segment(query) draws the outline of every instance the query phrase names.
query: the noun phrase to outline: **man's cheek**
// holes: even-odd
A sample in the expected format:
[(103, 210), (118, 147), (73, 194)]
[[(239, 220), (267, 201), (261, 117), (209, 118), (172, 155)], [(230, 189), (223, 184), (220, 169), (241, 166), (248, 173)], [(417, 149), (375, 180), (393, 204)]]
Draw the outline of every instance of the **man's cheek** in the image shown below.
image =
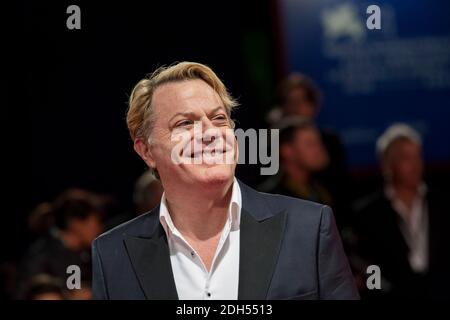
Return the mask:
[(190, 135), (188, 131), (184, 130), (174, 130), (171, 135), (169, 143), (163, 145), (162, 151), (165, 156), (166, 160), (173, 162), (171, 163), (180, 164), (183, 160), (183, 158), (186, 153), (187, 145), (190, 139)]

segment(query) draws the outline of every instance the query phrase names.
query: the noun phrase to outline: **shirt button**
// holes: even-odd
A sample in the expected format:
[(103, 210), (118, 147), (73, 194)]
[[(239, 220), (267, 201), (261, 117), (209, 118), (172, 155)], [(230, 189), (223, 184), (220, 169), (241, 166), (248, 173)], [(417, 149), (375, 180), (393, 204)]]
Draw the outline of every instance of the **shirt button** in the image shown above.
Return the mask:
[(195, 256), (195, 254), (192, 250), (191, 255), (193, 259)]
[(209, 298), (211, 297), (211, 293), (209, 292), (207, 292), (208, 299)]

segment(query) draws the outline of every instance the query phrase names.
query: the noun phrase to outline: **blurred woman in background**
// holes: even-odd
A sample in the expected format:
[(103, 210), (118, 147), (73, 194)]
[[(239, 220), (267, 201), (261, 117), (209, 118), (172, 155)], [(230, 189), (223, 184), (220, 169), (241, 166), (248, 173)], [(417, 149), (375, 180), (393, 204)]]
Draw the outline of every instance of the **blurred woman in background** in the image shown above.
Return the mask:
[[(82, 298), (90, 298), (91, 262), (90, 246), (92, 241), (103, 231), (103, 223), (102, 218), (104, 213), (101, 198), (95, 194), (81, 189), (72, 189), (64, 192), (52, 203), (41, 204), (33, 213), (29, 220), (31, 228), (40, 235), (30, 247), (23, 259), (18, 272), (18, 283), (17, 298), (26, 298), (26, 290), (34, 280), (37, 275), (46, 275), (65, 284), (68, 276), (67, 267), (74, 264), (80, 268), (82, 282), (85, 288), (78, 289), (83, 291)], [(76, 292), (74, 296), (79, 296), (80, 292)]]

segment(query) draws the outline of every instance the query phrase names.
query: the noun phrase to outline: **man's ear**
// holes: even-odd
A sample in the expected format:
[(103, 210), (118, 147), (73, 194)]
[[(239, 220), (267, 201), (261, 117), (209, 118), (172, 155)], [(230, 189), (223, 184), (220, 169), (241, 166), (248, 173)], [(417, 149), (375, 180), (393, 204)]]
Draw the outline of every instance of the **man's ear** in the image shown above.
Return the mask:
[(156, 164), (151, 151), (150, 145), (140, 138), (136, 138), (134, 141), (134, 149), (144, 161), (150, 168), (156, 168)]

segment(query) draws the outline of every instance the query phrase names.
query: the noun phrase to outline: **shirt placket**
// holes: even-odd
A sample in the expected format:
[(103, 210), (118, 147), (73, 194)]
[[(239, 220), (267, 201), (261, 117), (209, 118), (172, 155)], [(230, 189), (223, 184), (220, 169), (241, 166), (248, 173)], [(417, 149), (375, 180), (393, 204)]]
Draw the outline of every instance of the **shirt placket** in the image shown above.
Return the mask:
[(203, 272), (204, 280), (203, 300), (209, 300), (213, 299), (215, 294), (212, 291), (211, 284), (214, 273), (214, 269), (216, 268), (216, 261), (223, 248), (225, 242), (229, 235), (232, 225), (232, 220), (231, 216), (227, 220), (221, 235), (211, 266), (210, 272), (208, 272), (203, 262), (198, 254), (192, 246), (186, 241), (182, 235), (176, 228), (176, 227), (169, 223), (169, 227), (170, 233), (174, 239), (177, 244), (178, 248), (185, 252), (186, 256), (190, 257), (192, 261), (200, 267)]
[(212, 262), (210, 272), (208, 272), (204, 267), (205, 273), (205, 283), (204, 298), (205, 300), (209, 300), (213, 299), (217, 292), (213, 292), (215, 288), (211, 288), (212, 277), (214, 276), (214, 272), (216, 267), (216, 261), (218, 257), (221, 253), (224, 244), (229, 235), (231, 226), (231, 222), (230, 219), (228, 219), (223, 230)]

